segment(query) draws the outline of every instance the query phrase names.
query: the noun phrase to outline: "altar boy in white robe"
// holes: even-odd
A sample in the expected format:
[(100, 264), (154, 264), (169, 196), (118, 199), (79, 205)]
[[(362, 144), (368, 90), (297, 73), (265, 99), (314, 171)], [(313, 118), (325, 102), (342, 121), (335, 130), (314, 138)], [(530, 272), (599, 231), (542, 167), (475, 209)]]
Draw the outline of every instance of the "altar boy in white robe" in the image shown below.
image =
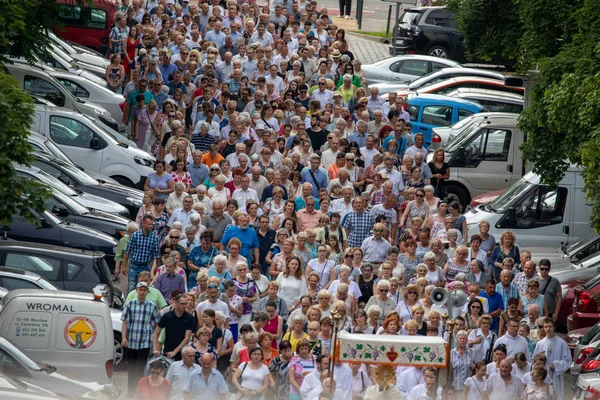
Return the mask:
[(555, 330), (556, 326), (555, 322), (552, 318), (546, 317), (543, 324), (546, 337), (539, 341), (535, 347), (534, 356), (539, 353), (544, 353), (547, 358), (546, 368), (548, 369), (548, 374), (552, 379), (553, 385), (557, 395), (557, 400), (563, 400), (564, 386), (564, 373), (570, 368), (572, 361), (572, 357), (570, 351), (566, 342), (555, 334)]

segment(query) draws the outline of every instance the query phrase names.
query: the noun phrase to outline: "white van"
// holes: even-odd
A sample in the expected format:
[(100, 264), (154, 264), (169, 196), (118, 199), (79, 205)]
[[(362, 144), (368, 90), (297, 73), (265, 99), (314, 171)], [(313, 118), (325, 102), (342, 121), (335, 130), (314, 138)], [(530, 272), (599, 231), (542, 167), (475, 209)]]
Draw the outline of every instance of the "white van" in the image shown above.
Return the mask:
[[(461, 204), (466, 207), (474, 196), (495, 190), (507, 188), (519, 180), (526, 172), (526, 167), (520, 147), (526, 138), (517, 126), (518, 114), (504, 113), (487, 113), (483, 116), (473, 117), (472, 122), (459, 132), (444, 148), (446, 160), (450, 166), (450, 176), (446, 183), (447, 192), (457, 196)], [(428, 162), (432, 160), (434, 154), (430, 153), (428, 157)]]
[(31, 94), (45, 99), (60, 107), (64, 107), (74, 111), (79, 112), (93, 118), (98, 118), (104, 123), (118, 130), (118, 123), (107, 110), (100, 106), (93, 103), (76, 98), (72, 93), (46, 72), (40, 69), (27, 64), (16, 63), (10, 64), (5, 62), (4, 66), (8, 71), (19, 83), (22, 89)]
[(100, 295), (78, 292), (20, 289), (11, 291), (5, 296), (0, 304), (0, 336), (8, 340), (35, 361), (41, 362), (75, 374), (81, 379), (106, 385), (112, 386), (113, 362), (113, 329), (109, 307), (102, 299)]
[(529, 172), (525, 176), (492, 202), (488, 204), (478, 206), (465, 213), (468, 231), (468, 237), (479, 232), (478, 224), (483, 220), (487, 220), (490, 224), (490, 232), (498, 241), (503, 231), (510, 231), (514, 233), (517, 239), (517, 245), (525, 248), (540, 247), (558, 247), (562, 244), (573, 241), (592, 232), (590, 223), (591, 209), (585, 200), (584, 183), (580, 168), (574, 166), (569, 168), (557, 187), (553, 188), (541, 183), (539, 175)]
[(86, 170), (107, 176), (126, 186), (142, 188), (149, 173), (153, 171), (155, 157), (127, 143), (124, 137), (99, 122), (84, 115), (61, 108), (42, 105), (37, 105), (33, 108), (35, 112), (31, 129), (40, 133), (54, 141), (73, 163), (82, 167)]

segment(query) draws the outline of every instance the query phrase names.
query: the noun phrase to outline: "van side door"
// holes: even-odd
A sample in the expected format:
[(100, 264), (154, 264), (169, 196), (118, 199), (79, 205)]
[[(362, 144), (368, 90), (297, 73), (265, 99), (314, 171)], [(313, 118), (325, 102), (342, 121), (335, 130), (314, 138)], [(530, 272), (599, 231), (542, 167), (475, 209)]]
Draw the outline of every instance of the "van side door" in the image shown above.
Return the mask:
[(453, 157), (449, 163), (451, 168), (458, 168), (458, 174), (461, 180), (468, 181), (478, 194), (509, 187), (512, 181), (513, 169), (507, 166), (513, 164), (514, 152), (512, 144), (515, 134), (512, 129), (504, 128), (481, 128)]

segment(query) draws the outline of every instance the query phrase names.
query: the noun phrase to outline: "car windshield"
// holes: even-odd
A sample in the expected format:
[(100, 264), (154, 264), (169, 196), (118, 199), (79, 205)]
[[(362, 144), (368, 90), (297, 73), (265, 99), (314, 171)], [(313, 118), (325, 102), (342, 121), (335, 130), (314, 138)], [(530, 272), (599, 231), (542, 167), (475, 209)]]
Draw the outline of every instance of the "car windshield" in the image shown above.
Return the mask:
[(566, 253), (567, 255), (571, 254), (575, 251), (579, 251), (584, 248), (595, 243), (596, 242), (600, 241), (600, 235), (597, 233), (592, 233), (582, 237), (574, 242), (569, 244), (566, 248)]
[(38, 371), (43, 369), (43, 366), (35, 362), (31, 359), (17, 347), (5, 338), (0, 338), (0, 344), (1, 348), (0, 353), (0, 359), (1, 357), (0, 363), (3, 364), (9, 362), (13, 362), (22, 365), (31, 370)]
[(61, 193), (57, 190), (53, 191), (53, 195), (58, 201), (66, 206), (72, 212), (76, 215), (84, 215), (89, 213), (89, 209), (83, 206), (72, 198)]
[(51, 140), (47, 140), (44, 144), (49, 151), (52, 155), (66, 163), (70, 164), (74, 166), (73, 162), (69, 159), (67, 155), (52, 141)]
[(95, 119), (91, 122), (104, 132), (112, 139), (117, 141), (118, 142), (122, 143), (129, 144), (129, 140), (124, 136), (119, 133), (100, 121), (99, 121)]
[(580, 338), (579, 343), (579, 344), (588, 346), (586, 345), (590, 344), (597, 334), (600, 333), (600, 323), (598, 323), (592, 327), (585, 335)]
[(529, 181), (524, 178), (522, 178), (488, 205), (488, 209), (492, 212), (503, 213), (507, 211), (510, 207), (514, 206), (515, 202), (524, 195), (537, 185)]
[(36, 175), (35, 173), (35, 177), (28, 175), (32, 178), (36, 179), (58, 190), (64, 194), (68, 196), (76, 196), (79, 194), (62, 182), (45, 172), (40, 170)]
[[(471, 140), (473, 136), (472, 133), (480, 129), (480, 125), (477, 123), (472, 123), (468, 125), (454, 135), (451, 134), (451, 138), (448, 143), (445, 149), (447, 153), (452, 153), (456, 151), (461, 147), (466, 145), (467, 142)], [(473, 120), (470, 121), (473, 122)]]
[(76, 177), (83, 185), (98, 185), (99, 183), (98, 181), (87, 174), (83, 171), (78, 168), (71, 163), (65, 162), (62, 160), (53, 160), (53, 163), (55, 163), (62, 169), (68, 172), (72, 176)]

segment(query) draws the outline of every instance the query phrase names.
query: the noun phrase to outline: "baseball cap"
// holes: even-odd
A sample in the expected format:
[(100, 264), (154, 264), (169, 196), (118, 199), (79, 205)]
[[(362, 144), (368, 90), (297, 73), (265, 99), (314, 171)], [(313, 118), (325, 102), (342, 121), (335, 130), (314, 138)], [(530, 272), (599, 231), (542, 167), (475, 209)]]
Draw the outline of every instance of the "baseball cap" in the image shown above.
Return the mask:
[(139, 282), (138, 284), (137, 282), (136, 288), (145, 287), (145, 288), (149, 288), (148, 283), (144, 282)]

